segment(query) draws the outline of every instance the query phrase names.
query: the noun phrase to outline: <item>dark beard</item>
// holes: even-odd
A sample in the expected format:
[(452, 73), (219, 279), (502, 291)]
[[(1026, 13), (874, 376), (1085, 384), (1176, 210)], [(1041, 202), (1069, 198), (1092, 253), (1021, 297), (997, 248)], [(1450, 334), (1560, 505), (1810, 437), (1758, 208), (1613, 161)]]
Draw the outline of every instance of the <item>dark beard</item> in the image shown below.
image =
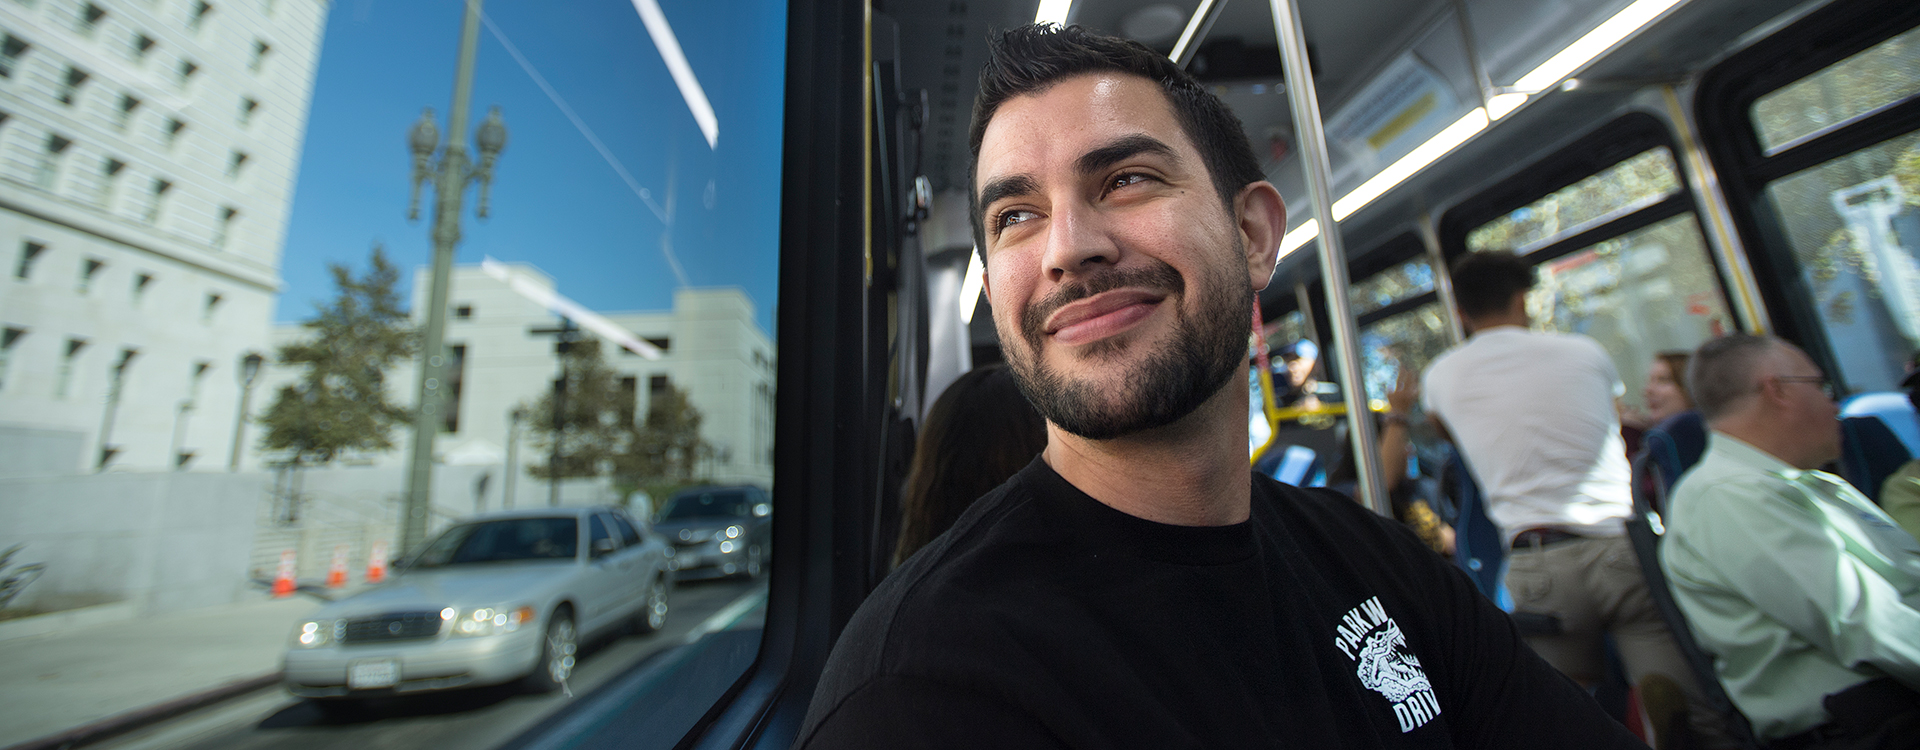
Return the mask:
[[(1017, 387), (1046, 419), (1067, 432), (1090, 440), (1107, 440), (1169, 424), (1191, 413), (1226, 384), (1246, 357), (1253, 296), (1252, 286), (1232, 283), (1231, 276), (1203, 291), (1199, 315), (1191, 318), (1179, 304), (1186, 292), (1185, 280), (1171, 266), (1155, 259), (1152, 266), (1126, 271), (1113, 270), (1063, 288), (1020, 316), (1021, 334), (1027, 347), (1005, 347)], [(1039, 353), (1045, 338), (1044, 320), (1063, 305), (1121, 287), (1140, 287), (1168, 294), (1160, 304), (1171, 305), (1176, 317), (1173, 339), (1147, 357), (1114, 392), (1084, 381), (1072, 381), (1041, 363)], [(1124, 334), (1088, 346), (1080, 357), (1092, 367), (1115, 362), (1129, 344)]]

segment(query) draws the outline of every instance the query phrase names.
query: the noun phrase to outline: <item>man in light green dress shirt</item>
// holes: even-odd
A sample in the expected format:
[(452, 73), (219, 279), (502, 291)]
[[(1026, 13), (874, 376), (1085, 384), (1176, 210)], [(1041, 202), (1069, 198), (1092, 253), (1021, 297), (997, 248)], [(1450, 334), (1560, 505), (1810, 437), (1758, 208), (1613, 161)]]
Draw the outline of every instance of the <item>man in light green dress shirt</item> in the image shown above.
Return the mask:
[(1713, 430), (1703, 459), (1679, 481), (1670, 502), (1661, 557), (1672, 591), (1700, 644), (1715, 655), (1717, 674), (1758, 735), (1778, 748), (1912, 747), (1920, 738), (1920, 622), (1920, 544), (1846, 481), (1816, 469), (1839, 456), (1839, 427), (1825, 377), (1804, 352), (1772, 336), (1734, 335), (1710, 341), (1696, 354), (1689, 374), (1695, 401)]

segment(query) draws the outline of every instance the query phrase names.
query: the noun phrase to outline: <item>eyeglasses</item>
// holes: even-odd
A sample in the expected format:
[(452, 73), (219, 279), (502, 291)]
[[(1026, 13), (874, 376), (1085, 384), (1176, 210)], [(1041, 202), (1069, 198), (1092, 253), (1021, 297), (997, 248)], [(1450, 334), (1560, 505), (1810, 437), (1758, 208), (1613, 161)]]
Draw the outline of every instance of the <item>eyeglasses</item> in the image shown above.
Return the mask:
[(1836, 391), (1830, 380), (1821, 376), (1775, 376), (1775, 379), (1781, 382), (1802, 382), (1815, 385), (1830, 400), (1836, 398)]

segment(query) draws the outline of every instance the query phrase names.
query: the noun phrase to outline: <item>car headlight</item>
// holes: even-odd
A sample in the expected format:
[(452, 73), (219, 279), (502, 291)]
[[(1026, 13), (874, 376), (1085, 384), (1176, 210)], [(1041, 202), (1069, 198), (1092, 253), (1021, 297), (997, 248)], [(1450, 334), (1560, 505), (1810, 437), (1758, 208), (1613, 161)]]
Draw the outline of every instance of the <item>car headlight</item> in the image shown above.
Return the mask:
[(291, 645), (295, 648), (315, 648), (327, 645), (338, 640), (341, 634), (337, 631), (344, 627), (344, 621), (323, 620), (305, 621), (295, 627)]
[(744, 533), (744, 529), (738, 525), (731, 525), (715, 533), (715, 540), (734, 539), (739, 537)]
[(517, 631), (522, 625), (532, 622), (535, 616), (533, 608), (526, 606), (515, 608), (478, 608), (461, 611), (453, 620), (452, 635), (456, 637), (476, 637)]

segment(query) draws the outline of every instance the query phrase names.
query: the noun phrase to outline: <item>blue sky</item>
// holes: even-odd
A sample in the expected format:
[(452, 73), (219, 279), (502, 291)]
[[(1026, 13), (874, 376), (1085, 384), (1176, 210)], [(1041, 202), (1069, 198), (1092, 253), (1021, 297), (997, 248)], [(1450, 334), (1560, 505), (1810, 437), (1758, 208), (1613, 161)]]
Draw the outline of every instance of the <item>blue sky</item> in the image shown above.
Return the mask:
[[(766, 0), (659, 0), (718, 117), (718, 147), (710, 148), (629, 0), (489, 0), (483, 10), (657, 202), (664, 203), (671, 163), (676, 197), (672, 243), (692, 286), (740, 286), (753, 298), (760, 323), (771, 335), (777, 274), (778, 197), (785, 28), (785, 3)], [(431, 190), (423, 192), (421, 222), (406, 222), (411, 163), (405, 136), (424, 105), (435, 108), (444, 141), (463, 3), (459, 0), (335, 0), (327, 23), (281, 269), (284, 283), (275, 321), (292, 322), (310, 318), (315, 302), (333, 296), (326, 264), (339, 261), (363, 269), (372, 242), (382, 242), (394, 261), (406, 269), (428, 264)], [(483, 256), (533, 263), (555, 278), (558, 291), (595, 311), (667, 309), (677, 281), (659, 249), (664, 226), (490, 33), (482, 28), (471, 123), (500, 104), (511, 135), (497, 166), (488, 221), (473, 218), (476, 193), (469, 192), (457, 263), (478, 263)]]

